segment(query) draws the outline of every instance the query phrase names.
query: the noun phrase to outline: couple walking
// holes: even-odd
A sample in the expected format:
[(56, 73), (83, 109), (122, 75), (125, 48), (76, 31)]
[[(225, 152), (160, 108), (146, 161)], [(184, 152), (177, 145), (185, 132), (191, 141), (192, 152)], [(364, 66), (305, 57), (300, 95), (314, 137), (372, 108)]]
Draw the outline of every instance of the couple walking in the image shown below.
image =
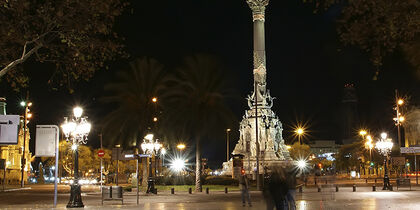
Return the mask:
[(273, 210), (274, 206), (278, 210), (296, 210), (295, 200), (296, 186), (297, 184), (296, 179), (296, 175), (291, 167), (286, 169), (282, 167), (277, 167), (272, 169), (272, 173), (265, 179), (266, 185), (265, 183), (264, 195), (267, 205), (267, 210)]

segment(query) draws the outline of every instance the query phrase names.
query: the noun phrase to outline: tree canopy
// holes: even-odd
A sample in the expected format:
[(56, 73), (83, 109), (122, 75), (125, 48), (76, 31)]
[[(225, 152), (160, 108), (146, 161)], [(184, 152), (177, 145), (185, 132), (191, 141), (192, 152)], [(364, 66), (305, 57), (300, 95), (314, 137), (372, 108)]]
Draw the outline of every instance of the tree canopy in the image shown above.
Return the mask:
[(116, 55), (122, 54), (122, 45), (118, 42), (119, 38), (113, 31), (113, 26), (117, 18), (128, 4), (123, 0), (109, 0), (105, 1), (99, 0), (45, 0), (41, 1), (19, 0), (0, 0), (0, 21), (2, 29), (0, 33), (0, 67), (0, 79), (6, 78), (14, 89), (27, 85), (29, 79), (21, 64), (30, 58), (38, 62), (53, 64), (54, 69), (48, 81), (52, 87), (67, 85), (69, 88), (72, 82), (82, 80), (87, 80), (93, 76), (95, 71), (106, 66), (106, 62), (114, 59)]
[(305, 2), (311, 2), (315, 4), (315, 12), (322, 10), (327, 10), (333, 6), (341, 8), (341, 14), (338, 18), (337, 23), (337, 28), (340, 39), (345, 45), (354, 45), (361, 49), (370, 55), (370, 59), (377, 69), (374, 78), (375, 80), (379, 73), (379, 69), (382, 65), (385, 57), (396, 50), (400, 50), (404, 53), (406, 58), (416, 69), (417, 74), (420, 79), (420, 60), (419, 62), (420, 51), (418, 47), (420, 44), (420, 0), (302, 0)]

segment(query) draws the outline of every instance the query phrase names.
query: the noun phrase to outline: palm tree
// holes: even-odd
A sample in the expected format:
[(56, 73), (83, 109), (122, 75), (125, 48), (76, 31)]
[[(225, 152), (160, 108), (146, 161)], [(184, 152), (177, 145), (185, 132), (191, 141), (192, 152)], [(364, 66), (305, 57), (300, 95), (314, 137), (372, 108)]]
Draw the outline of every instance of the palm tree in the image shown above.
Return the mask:
[(225, 71), (220, 62), (215, 57), (207, 55), (195, 55), (186, 57), (184, 65), (175, 72), (175, 76), (171, 88), (170, 96), (166, 97), (167, 102), (166, 107), (168, 116), (167, 121), (177, 132), (187, 134), (192, 141), (196, 143), (196, 191), (202, 191), (201, 176), (201, 151), (200, 144), (203, 139), (212, 135), (218, 130), (223, 130), (227, 121), (233, 119), (232, 114), (226, 105), (224, 101), (229, 94), (227, 87)]
[(154, 59), (146, 58), (141, 58), (130, 63), (130, 69), (125, 69), (121, 70), (116, 73), (115, 81), (105, 86), (106, 96), (100, 99), (102, 102), (113, 105), (115, 109), (106, 115), (103, 121), (102, 128), (104, 135), (104, 140), (111, 145), (118, 143), (124, 146), (131, 146), (135, 143), (138, 146), (138, 136), (144, 136), (145, 132), (153, 126), (153, 118), (156, 113), (157, 107), (160, 103), (153, 103), (151, 98), (156, 97), (163, 93), (167, 76), (163, 66)]

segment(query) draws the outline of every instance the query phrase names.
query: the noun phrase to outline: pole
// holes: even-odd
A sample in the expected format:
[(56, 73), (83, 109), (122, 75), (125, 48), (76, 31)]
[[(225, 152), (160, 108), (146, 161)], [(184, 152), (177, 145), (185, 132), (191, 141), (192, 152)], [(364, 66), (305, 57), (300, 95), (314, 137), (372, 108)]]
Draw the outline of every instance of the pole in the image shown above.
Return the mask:
[(137, 187), (136, 196), (136, 201), (138, 206), (139, 202), (139, 162), (138, 149), (136, 148), (135, 152), (136, 150), (136, 189)]
[(56, 126), (53, 127), (56, 129), (56, 146), (55, 151), (56, 155), (55, 160), (55, 171), (54, 188), (54, 209), (57, 205), (57, 194), (58, 188), (57, 184), (58, 180), (58, 174), (59, 164), (58, 166), (59, 158), (59, 128)]
[(229, 133), (230, 129), (227, 129), (226, 131), (227, 135), (226, 133), (227, 143), (227, 153), (226, 155), (227, 159), (227, 163), (229, 160)]
[(118, 155), (117, 160), (117, 165), (116, 168), (117, 166), (116, 171), (116, 184), (118, 187), (118, 180), (119, 166), (119, 149), (117, 152)]
[(258, 89), (257, 87), (258, 83), (256, 81), (254, 86), (255, 90), (254, 92), (255, 96), (255, 119), (256, 137), (256, 163), (257, 181), (257, 190), (260, 191), (261, 185), (260, 187), (261, 182), (259, 174), (259, 157), (260, 153), (258, 135), (258, 92), (257, 94)]
[(416, 153), (415, 155), (415, 166), (416, 180), (416, 185), (418, 185), (418, 177), (417, 166)]
[(23, 150), (21, 162), (21, 186), (23, 189), (24, 185), (24, 171), (26, 163), (25, 155), (26, 145), (26, 133), (27, 125), (26, 127), (27, 122), (28, 104), (29, 91), (27, 91), (26, 99), (25, 104), (24, 119), (23, 126)]
[[(103, 176), (103, 157), (100, 157), (100, 184), (101, 192), (102, 194)], [(102, 133), (99, 134), (100, 140), (100, 148), (102, 151)]]
[(3, 192), (5, 190), (6, 178), (6, 172), (7, 168), (6, 170), (7, 165), (5, 162), (4, 169), (3, 184)]

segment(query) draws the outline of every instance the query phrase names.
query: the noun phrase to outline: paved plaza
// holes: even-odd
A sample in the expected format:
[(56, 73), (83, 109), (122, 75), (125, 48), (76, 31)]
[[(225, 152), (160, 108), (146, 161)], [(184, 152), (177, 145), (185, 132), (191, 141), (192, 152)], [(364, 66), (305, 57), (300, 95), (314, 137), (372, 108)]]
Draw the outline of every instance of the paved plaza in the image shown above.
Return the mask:
[[(186, 192), (177, 192), (173, 195), (168, 192), (161, 192), (157, 195), (147, 195), (141, 192), (139, 203), (137, 207), (135, 192), (126, 192), (124, 195), (124, 205), (117, 201), (106, 201), (102, 207), (101, 202), (101, 193), (94, 191), (82, 193), (85, 209), (134, 209), (157, 210), (157, 209), (168, 210), (203, 209), (205, 210), (220, 209), (234, 210), (241, 209), (267, 209), (261, 192), (251, 191), (251, 196), (253, 203), (252, 207), (242, 207), (240, 195), (239, 191), (234, 191), (227, 194), (223, 192), (197, 193), (189, 194)], [(364, 209), (368, 210), (379, 209), (396, 209), (400, 210), (407, 209), (420, 209), (420, 187), (413, 187), (411, 191), (409, 189), (397, 191), (383, 191), (378, 187), (378, 191), (372, 192), (372, 187), (358, 187), (355, 193), (351, 187), (343, 187), (339, 189), (339, 192), (335, 192), (335, 187), (324, 186), (320, 192), (315, 188), (304, 188), (303, 193), (297, 193), (296, 197), (297, 201), (297, 209), (304, 210), (311, 209), (343, 209), (347, 210), (356, 209)], [(53, 209), (53, 195), (50, 186), (31, 186), (30, 189), (20, 190), (0, 193), (0, 209)], [(64, 189), (69, 186), (61, 186), (58, 198), (58, 205), (56, 209), (64, 209), (69, 198), (69, 194)]]

